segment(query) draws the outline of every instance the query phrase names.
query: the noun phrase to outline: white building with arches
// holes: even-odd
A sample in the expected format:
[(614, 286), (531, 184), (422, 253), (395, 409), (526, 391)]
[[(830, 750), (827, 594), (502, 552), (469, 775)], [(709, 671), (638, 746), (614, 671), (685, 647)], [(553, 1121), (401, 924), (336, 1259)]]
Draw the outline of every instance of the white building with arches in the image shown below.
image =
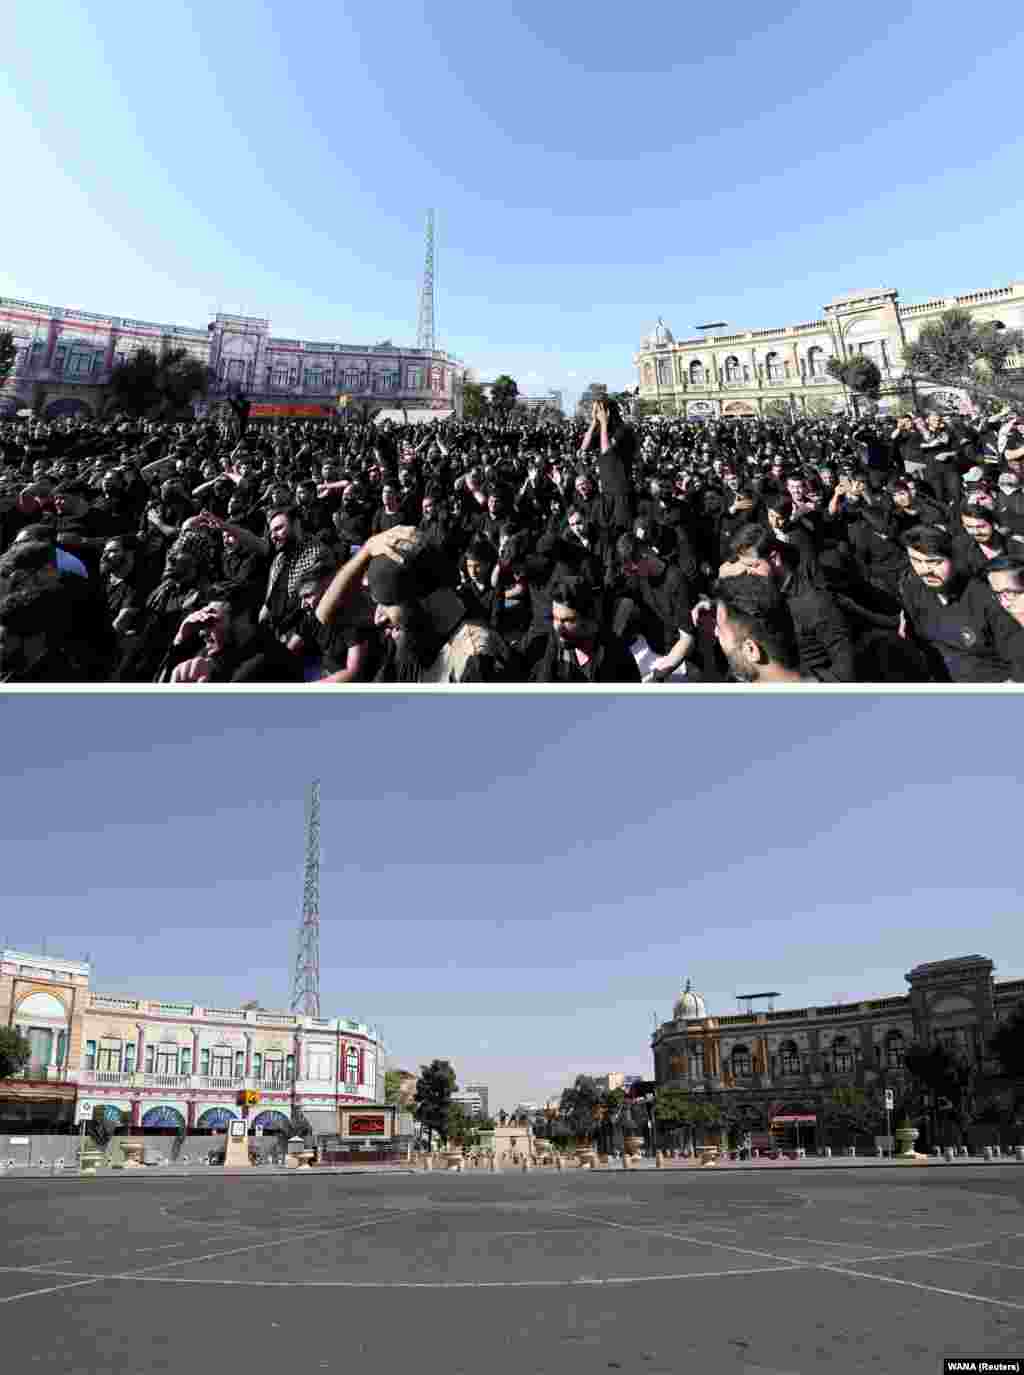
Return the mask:
[[(853, 291), (837, 297), (823, 308), (822, 318), (776, 328), (725, 332), (678, 340), (662, 319), (642, 340), (634, 360), (644, 410), (692, 419), (743, 418), (781, 414), (824, 414), (846, 410), (847, 402), (842, 386), (826, 373), (828, 360), (862, 354), (877, 363), (883, 382), (880, 411), (895, 406), (903, 375), (902, 357), (905, 346), (914, 341), (923, 325), (953, 306), (968, 310), (979, 322), (994, 322), (1008, 329), (1024, 328), (1024, 280), (1006, 285), (911, 305), (901, 305), (895, 288)], [(919, 402), (927, 404), (928, 393), (940, 389), (920, 388)]]

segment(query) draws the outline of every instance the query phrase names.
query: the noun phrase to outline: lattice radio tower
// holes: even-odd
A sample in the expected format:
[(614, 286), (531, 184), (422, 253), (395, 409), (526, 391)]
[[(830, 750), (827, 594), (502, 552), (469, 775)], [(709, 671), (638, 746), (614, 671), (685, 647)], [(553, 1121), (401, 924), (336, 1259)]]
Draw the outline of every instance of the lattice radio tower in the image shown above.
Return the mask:
[(434, 209), (427, 212), (425, 265), (420, 296), (417, 341), (417, 349), (433, 352), (435, 348), (434, 281)]
[(292, 1014), (320, 1018), (320, 965), (319, 942), (320, 908), (319, 874), (320, 860), (320, 784), (318, 779), (312, 783), (307, 803), (305, 831), (305, 855), (303, 893), (303, 910), (295, 966), (291, 1007)]

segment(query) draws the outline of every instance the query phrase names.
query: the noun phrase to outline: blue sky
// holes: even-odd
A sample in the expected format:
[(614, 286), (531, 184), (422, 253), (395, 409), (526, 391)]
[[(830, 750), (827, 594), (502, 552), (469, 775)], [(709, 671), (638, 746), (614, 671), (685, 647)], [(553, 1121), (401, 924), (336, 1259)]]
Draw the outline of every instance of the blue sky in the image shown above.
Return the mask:
[(1018, 698), (758, 697), (747, 694), (652, 699), (605, 697), (339, 696), (9, 697), (1, 701), (5, 821), (0, 838), (0, 942), (94, 961), (94, 987), (106, 992), (230, 1007), (252, 997), (273, 1008), (287, 1007), (302, 891), (304, 793), (314, 776), (322, 778), (322, 1011), (381, 1025), (395, 1062), (414, 1070), (434, 1057), (451, 1058), (461, 1083), (488, 1082), (494, 1107), (555, 1094), (578, 1073), (649, 1073), (653, 1013), (665, 1020), (687, 975), (717, 1014), (736, 1012), (735, 994), (779, 989), (779, 1008), (901, 993), (913, 964), (972, 952), (992, 956), (998, 977), (1024, 976), (1019, 867), (1019, 777), (1005, 742), (1017, 733)]
[(0, 293), (127, 316), (203, 326), (217, 307), (270, 317), (275, 334), (355, 343), (414, 342), (425, 208), (438, 208), (437, 319), (440, 345), (488, 376), (511, 371), (524, 391), (633, 383), (632, 352), (660, 312), (681, 338), (708, 319), (754, 329), (813, 319), (833, 296), (857, 288), (894, 285), (906, 303), (1020, 280), (1019, 187), (1024, 138), (1012, 113), (1024, 57), (1024, 31), (1007, 0), (959, 6), (872, 0), (840, 10), (824, 3), (661, 6), (654, 11), (530, 0), (494, 18), (466, 0), (381, 5), (253, 3), (135, 5), (17, 4), (6, 19), (0, 109), (7, 186), (21, 189), (5, 214)]

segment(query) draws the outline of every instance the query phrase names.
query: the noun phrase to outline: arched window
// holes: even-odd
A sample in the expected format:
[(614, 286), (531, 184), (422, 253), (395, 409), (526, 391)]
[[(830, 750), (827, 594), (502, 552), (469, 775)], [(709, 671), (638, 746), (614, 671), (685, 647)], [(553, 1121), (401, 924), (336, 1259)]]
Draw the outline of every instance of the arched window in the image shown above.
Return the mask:
[(705, 1074), (704, 1059), (704, 1041), (691, 1042), (688, 1047), (689, 1073), (690, 1078), (699, 1080), (703, 1079)]
[(705, 370), (703, 364), (698, 360), (694, 360), (689, 366), (689, 379), (692, 385), (702, 385), (705, 381)]
[(897, 1030), (892, 1030), (887, 1035), (885, 1041), (885, 1054), (887, 1067), (895, 1069), (902, 1068), (904, 1063), (905, 1043), (902, 1033)]
[(801, 1062), (798, 1046), (793, 1040), (782, 1042), (779, 1049), (779, 1058), (781, 1074), (799, 1074), (801, 1070)]
[(825, 356), (823, 348), (819, 346), (812, 346), (807, 352), (807, 369), (809, 377), (819, 377), (825, 375)]
[(740, 360), (735, 356), (728, 356), (725, 361), (725, 373), (726, 381), (734, 383), (742, 381), (742, 374)]
[(737, 1077), (748, 1076), (752, 1075), (752, 1059), (750, 1049), (744, 1045), (738, 1045), (733, 1048), (731, 1055), (731, 1063), (732, 1073)]
[(346, 1051), (345, 1064), (345, 1080), (347, 1083), (354, 1084), (358, 1082), (358, 1071), (359, 1059), (358, 1050), (353, 1046), (349, 1046)]
[(784, 371), (781, 359), (779, 354), (775, 352), (771, 352), (766, 357), (766, 368), (767, 376), (770, 381), (780, 381), (784, 379)]
[(854, 1055), (852, 1047), (847, 1036), (838, 1036), (833, 1041), (831, 1050), (832, 1068), (834, 1073), (845, 1073), (852, 1072), (854, 1065)]

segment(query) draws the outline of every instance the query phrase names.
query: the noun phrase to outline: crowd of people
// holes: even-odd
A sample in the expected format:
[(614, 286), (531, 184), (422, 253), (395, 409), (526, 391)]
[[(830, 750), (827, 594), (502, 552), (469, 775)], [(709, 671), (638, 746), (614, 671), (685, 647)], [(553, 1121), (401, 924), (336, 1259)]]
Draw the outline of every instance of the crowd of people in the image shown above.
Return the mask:
[(960, 415), (732, 421), (628, 420), (613, 400), (598, 400), (582, 421), (436, 421), (425, 425), (297, 420), (250, 424), (244, 416), (181, 422), (16, 418), (0, 421), (0, 681), (7, 683), (569, 683), (1003, 683), (1024, 681), (1024, 407)]

